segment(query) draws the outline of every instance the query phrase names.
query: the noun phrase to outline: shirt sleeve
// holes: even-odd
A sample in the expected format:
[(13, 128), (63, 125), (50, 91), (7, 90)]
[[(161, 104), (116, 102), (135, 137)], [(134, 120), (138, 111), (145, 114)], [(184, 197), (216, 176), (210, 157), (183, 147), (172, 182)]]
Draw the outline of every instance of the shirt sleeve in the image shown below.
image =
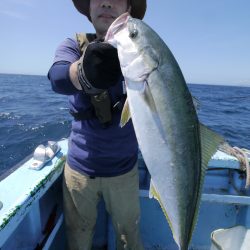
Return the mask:
[(80, 51), (78, 47), (77, 41), (73, 39), (69, 38), (68, 38), (60, 44), (55, 52), (54, 63), (62, 61), (66, 61), (72, 63), (78, 60), (80, 57), (81, 56)]
[(53, 64), (48, 73), (48, 79), (50, 80), (52, 88), (52, 90), (56, 92), (57, 93), (67, 95), (72, 95), (78, 92), (79, 90), (75, 88), (70, 79), (69, 72), (69, 70), (71, 63), (63, 61), (61, 61)]
[(67, 38), (66, 40), (59, 45), (55, 53), (54, 61), (53, 64), (49, 70), (49, 71), (47, 76), (51, 83), (52, 89), (56, 92), (60, 94), (70, 95), (74, 94), (80, 90), (77, 90), (73, 84), (70, 79), (69, 72), (70, 64), (76, 61), (81, 57), (77, 42), (73, 39)]

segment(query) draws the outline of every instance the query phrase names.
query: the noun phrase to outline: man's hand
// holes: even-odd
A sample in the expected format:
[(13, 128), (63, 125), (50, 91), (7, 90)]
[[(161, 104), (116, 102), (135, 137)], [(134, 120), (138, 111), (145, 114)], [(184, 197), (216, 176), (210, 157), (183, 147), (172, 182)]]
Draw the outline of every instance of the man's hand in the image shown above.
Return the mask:
[(89, 44), (80, 60), (79, 60), (77, 72), (78, 74), (78, 79), (84, 91), (89, 94), (97, 94), (110, 87), (114, 85), (118, 82), (122, 75), (118, 58), (117, 49), (107, 43), (103, 42), (93, 42)]

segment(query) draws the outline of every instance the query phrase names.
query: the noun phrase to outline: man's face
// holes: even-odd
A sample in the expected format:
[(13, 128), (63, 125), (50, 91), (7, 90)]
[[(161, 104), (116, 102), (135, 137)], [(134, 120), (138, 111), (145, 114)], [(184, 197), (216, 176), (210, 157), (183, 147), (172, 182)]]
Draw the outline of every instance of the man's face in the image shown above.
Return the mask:
[(96, 31), (98, 37), (100, 38), (101, 36), (103, 39), (109, 27), (116, 18), (122, 14), (128, 11), (130, 11), (128, 4), (128, 0), (90, 0), (90, 15), (92, 23)]

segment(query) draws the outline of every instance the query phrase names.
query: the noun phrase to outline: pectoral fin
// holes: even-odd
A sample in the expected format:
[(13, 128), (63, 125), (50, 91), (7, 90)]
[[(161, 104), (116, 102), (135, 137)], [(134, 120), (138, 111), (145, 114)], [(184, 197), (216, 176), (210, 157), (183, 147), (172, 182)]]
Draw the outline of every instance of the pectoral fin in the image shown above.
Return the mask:
[(125, 100), (127, 101), (125, 101), (121, 116), (120, 124), (120, 128), (121, 127), (125, 126), (128, 121), (130, 120), (131, 116), (130, 110), (129, 107), (128, 99)]

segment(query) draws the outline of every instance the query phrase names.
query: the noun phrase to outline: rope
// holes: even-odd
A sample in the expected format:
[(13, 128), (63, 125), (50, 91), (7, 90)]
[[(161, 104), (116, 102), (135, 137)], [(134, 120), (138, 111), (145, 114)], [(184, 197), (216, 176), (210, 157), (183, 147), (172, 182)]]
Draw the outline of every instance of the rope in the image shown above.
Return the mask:
[(249, 150), (243, 148), (233, 147), (228, 144), (229, 143), (225, 143), (220, 146), (219, 145), (219, 150), (220, 150), (237, 158), (240, 164), (240, 168), (242, 171), (246, 171), (246, 183), (245, 188), (248, 188), (250, 185), (250, 170), (249, 161), (248, 157), (250, 152)]

